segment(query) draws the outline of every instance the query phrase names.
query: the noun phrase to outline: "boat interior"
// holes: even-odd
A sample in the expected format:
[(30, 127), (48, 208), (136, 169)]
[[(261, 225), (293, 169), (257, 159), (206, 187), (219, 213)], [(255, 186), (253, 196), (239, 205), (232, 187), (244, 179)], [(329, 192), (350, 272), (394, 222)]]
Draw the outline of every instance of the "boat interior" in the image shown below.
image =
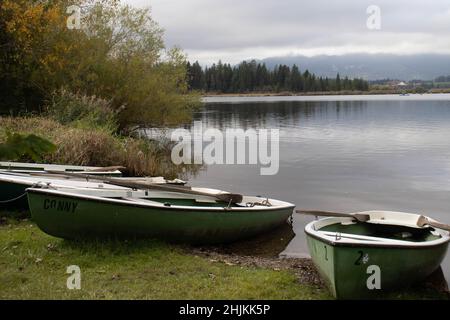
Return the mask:
[(158, 206), (164, 206), (168, 207), (172, 206), (181, 207), (207, 207), (230, 208), (254, 208), (289, 207), (294, 205), (282, 201), (255, 196), (243, 196), (242, 203), (228, 203), (219, 200), (214, 196), (219, 193), (226, 193), (226, 192), (214, 189), (202, 188), (190, 188), (193, 190), (211, 194), (209, 195), (198, 195), (180, 192), (175, 192), (155, 190), (148, 190), (124, 188), (116, 190), (106, 189), (79, 188), (73, 189), (71, 188), (51, 187), (45, 189), (51, 192), (84, 198), (97, 198), (108, 199), (130, 203)]
[(372, 238), (376, 239), (376, 238), (405, 241), (414, 242), (424, 242), (436, 240), (442, 237), (436, 231), (435, 233), (433, 228), (415, 228), (404, 226), (384, 224), (354, 222), (352, 223), (335, 223), (327, 225), (319, 229), (320, 232), (324, 232), (326, 234), (332, 233), (339, 236), (344, 237), (347, 235), (353, 235), (356, 240), (357, 236), (367, 237), (366, 241)]

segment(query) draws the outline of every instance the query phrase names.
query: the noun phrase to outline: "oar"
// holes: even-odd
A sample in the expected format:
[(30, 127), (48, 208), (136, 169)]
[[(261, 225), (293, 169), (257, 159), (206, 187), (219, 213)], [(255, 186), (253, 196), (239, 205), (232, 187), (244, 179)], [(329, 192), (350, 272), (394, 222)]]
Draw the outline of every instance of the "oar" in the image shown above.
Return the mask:
[(450, 225), (447, 225), (440, 222), (437, 222), (429, 220), (426, 216), (421, 215), (418, 220), (417, 222), (417, 226), (422, 227), (429, 226), (440, 229), (448, 231), (450, 231)]
[(296, 213), (307, 215), (319, 216), (334, 217), (342, 217), (351, 218), (356, 220), (360, 222), (366, 222), (370, 219), (370, 215), (367, 214), (357, 213), (352, 214), (346, 213), (330, 212), (326, 211), (306, 210), (296, 210)]
[[(218, 200), (223, 202), (235, 204), (236, 203), (241, 203), (243, 200), (243, 196), (239, 194), (225, 193), (221, 193), (215, 194), (193, 190), (191, 188), (183, 186), (171, 186), (159, 184), (147, 183), (141, 183), (129, 181), (122, 181), (118, 179), (106, 177), (100, 177), (87, 174), (70, 172), (66, 172), (63, 174), (70, 176), (76, 177), (84, 179), (95, 180), (114, 185), (136, 189), (151, 189), (170, 192), (184, 193), (189, 194), (198, 195), (216, 198)], [(45, 171), (52, 174), (61, 174), (60, 172), (49, 170)]]
[[(111, 166), (107, 167), (100, 167), (98, 168), (85, 170), (85, 172), (106, 172), (121, 171), (126, 169), (126, 167), (120, 166)], [(70, 170), (69, 172), (71, 172)]]
[[(358, 213), (351, 214), (347, 213), (342, 213), (322, 211), (304, 210), (296, 210), (297, 213), (301, 214), (318, 216), (337, 217), (344, 217), (353, 218), (360, 222), (366, 222), (370, 220), (370, 215), (366, 214)], [(429, 220), (426, 216), (421, 215), (417, 220), (416, 225), (421, 228), (428, 226), (448, 231), (450, 231), (450, 225), (444, 224), (443, 223)]]

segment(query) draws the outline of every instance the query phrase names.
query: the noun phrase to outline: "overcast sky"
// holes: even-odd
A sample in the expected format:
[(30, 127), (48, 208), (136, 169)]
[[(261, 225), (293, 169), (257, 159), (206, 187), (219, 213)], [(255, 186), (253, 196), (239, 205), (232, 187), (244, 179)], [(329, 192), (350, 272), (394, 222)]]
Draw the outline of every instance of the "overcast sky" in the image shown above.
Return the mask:
[[(203, 65), (219, 60), (234, 63), (251, 58), (259, 59), (269, 57), (301, 54), (305, 55), (359, 53), (450, 53), (450, 0), (325, 0), (302, 1), (298, 0), (122, 0), (135, 6), (151, 7), (153, 17), (165, 30), (165, 41), (168, 46), (180, 46), (188, 55), (191, 61), (199, 60)], [(381, 30), (371, 30), (367, 28), (367, 20), (370, 15), (365, 12), (370, 5), (377, 5), (381, 10)]]

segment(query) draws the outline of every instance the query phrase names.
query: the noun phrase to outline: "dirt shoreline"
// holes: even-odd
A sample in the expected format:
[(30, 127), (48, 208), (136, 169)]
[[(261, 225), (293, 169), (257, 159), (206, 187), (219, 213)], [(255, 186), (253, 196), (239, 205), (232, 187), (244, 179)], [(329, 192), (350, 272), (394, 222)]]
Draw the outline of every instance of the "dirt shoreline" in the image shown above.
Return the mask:
[(212, 262), (220, 262), (230, 266), (236, 265), (246, 267), (253, 267), (271, 269), (275, 271), (288, 270), (292, 271), (295, 275), (300, 283), (310, 285), (320, 289), (325, 288), (325, 285), (315, 267), (311, 259), (286, 258), (253, 256), (248, 256), (231, 253), (221, 253), (219, 248), (217, 249), (193, 248), (188, 251), (188, 253), (205, 258)]
[[(263, 235), (235, 243), (213, 246), (200, 246), (196, 247), (188, 246), (183, 246), (185, 252), (189, 254), (207, 259), (211, 262), (216, 262), (225, 264), (231, 266), (235, 266), (270, 269), (276, 271), (289, 271), (294, 274), (299, 284), (308, 285), (318, 290), (326, 289), (326, 285), (315, 266), (311, 258), (302, 258), (286, 257), (280, 256), (291, 240), (296, 236), (290, 224), (287, 223)], [(411, 287), (416, 290), (433, 289), (431, 290), (447, 295), (450, 299), (450, 294), (447, 282), (441, 268), (440, 268), (425, 280)]]
[[(238, 266), (254, 268), (261, 268), (270, 269), (276, 271), (289, 271), (294, 274), (299, 284), (308, 285), (317, 290), (327, 289), (326, 285), (318, 272), (311, 259), (305, 258), (292, 258), (272, 257), (250, 256), (231, 253), (222, 253), (220, 248), (189, 248), (186, 253), (207, 259), (211, 262), (216, 262), (225, 264), (229, 266)], [(429, 289), (446, 296), (450, 300), (450, 293), (449, 288), (441, 267), (423, 281), (416, 284), (409, 288), (401, 289), (400, 291), (412, 289), (413, 290), (425, 290)]]

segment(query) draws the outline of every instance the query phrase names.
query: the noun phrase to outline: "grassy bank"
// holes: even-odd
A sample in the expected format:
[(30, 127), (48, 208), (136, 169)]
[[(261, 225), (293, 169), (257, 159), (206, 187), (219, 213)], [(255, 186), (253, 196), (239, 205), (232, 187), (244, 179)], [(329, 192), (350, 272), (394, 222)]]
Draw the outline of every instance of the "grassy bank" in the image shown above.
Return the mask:
[[(323, 299), (330, 298), (325, 289), (299, 283), (294, 274), (290, 271), (237, 265), (222, 262), (186, 252), (185, 248), (152, 241), (80, 243), (60, 240), (49, 236), (40, 231), (34, 224), (28, 221), (19, 222), (9, 220), (0, 226), (0, 266), (2, 270), (0, 274), (0, 299), (16, 298), (21, 299)], [(67, 275), (66, 268), (70, 265), (78, 265), (81, 269), (81, 290), (67, 290), (66, 285)]]
[[(4, 140), (7, 132), (18, 132), (24, 134), (34, 134), (46, 138), (58, 147), (54, 153), (43, 155), (43, 162), (48, 163), (71, 165), (100, 166), (123, 166), (127, 168), (126, 174), (134, 176), (164, 176), (168, 178), (180, 177), (186, 170), (195, 171), (195, 166), (186, 167), (173, 165), (170, 159), (171, 151), (170, 141), (158, 141), (118, 135), (111, 131), (99, 126), (87, 125), (78, 122), (63, 124), (50, 118), (37, 116), (21, 117), (0, 117), (0, 143)], [(19, 159), (24, 162), (29, 159)]]
[[(76, 242), (58, 239), (47, 235), (41, 231), (30, 221), (5, 218), (9, 213), (2, 212), (0, 222), (0, 289), (0, 299), (251, 299), (328, 299), (332, 298), (322, 284), (317, 281), (317, 275), (309, 260), (262, 258), (223, 253), (203, 248), (195, 248), (172, 245), (152, 240), (126, 241), (118, 241)], [(445, 299), (449, 296), (439, 292), (425, 283), (417, 287), (388, 294), (385, 299)], [(66, 268), (71, 265), (78, 265), (81, 269), (81, 290), (68, 290), (66, 286), (67, 277)]]

